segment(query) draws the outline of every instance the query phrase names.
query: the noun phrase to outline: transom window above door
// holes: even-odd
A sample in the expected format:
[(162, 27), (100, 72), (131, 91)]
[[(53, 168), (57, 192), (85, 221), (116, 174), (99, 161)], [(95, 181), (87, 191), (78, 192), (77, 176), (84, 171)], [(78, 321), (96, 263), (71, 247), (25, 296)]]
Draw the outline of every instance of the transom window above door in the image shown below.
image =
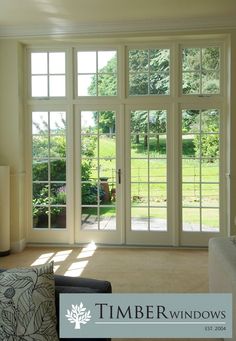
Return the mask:
[(149, 95), (168, 95), (170, 91), (170, 49), (160, 49), (154, 48), (152, 49), (133, 49), (129, 50), (128, 55), (129, 89), (128, 95), (132, 96)]
[(31, 90), (30, 92), (32, 97), (66, 97), (66, 52), (31, 52)]
[(220, 94), (220, 47), (206, 47), (204, 48), (182, 48), (182, 92), (184, 95), (191, 94), (203, 95)]
[(117, 50), (110, 50), (108, 51), (77, 51), (77, 96), (117, 96)]

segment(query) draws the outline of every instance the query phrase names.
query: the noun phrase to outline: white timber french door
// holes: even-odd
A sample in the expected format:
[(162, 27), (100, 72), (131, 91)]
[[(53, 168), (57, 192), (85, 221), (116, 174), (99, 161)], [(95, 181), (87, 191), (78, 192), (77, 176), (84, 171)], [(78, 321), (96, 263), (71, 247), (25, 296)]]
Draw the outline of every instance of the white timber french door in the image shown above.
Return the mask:
[(169, 127), (168, 110), (163, 108), (153, 107), (148, 109), (140, 106), (135, 106), (132, 109), (127, 107), (126, 116), (126, 186), (126, 243), (131, 244), (171, 245), (172, 241), (171, 234), (171, 227), (168, 220), (169, 200), (168, 189), (170, 182), (168, 182), (168, 168), (170, 151), (170, 146), (168, 142)]
[(117, 107), (106, 106), (98, 107), (85, 106), (82, 108), (77, 108), (75, 114), (75, 121), (76, 131), (75, 135), (76, 171), (76, 211), (75, 218), (77, 223), (76, 242), (89, 242), (119, 244), (121, 243), (122, 223), (122, 214), (123, 210), (121, 200), (122, 194), (122, 183), (124, 178), (122, 156), (124, 152), (122, 149), (123, 144), (121, 140), (121, 116)]

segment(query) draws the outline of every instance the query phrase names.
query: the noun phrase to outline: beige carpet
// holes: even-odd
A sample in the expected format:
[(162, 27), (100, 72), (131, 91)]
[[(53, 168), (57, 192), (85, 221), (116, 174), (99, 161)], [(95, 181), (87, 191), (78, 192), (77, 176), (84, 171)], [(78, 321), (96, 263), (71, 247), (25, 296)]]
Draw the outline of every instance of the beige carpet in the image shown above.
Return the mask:
[[(8, 256), (0, 258), (0, 267), (4, 268), (42, 264), (49, 261), (54, 260), (57, 274), (78, 275), (100, 279), (105, 279), (111, 281), (114, 293), (126, 292), (137, 293), (145, 292), (150, 293), (181, 293), (208, 292), (208, 254), (207, 250), (198, 250), (139, 248), (96, 248), (92, 247), (86, 248), (48, 248), (31, 247), (18, 254), (12, 254)], [(199, 341), (200, 339), (193, 338), (192, 340)], [(132, 341), (137, 339), (126, 339)], [(114, 340), (119, 341), (122, 339), (115, 339)], [(176, 339), (167, 339), (170, 341)], [(155, 339), (147, 339), (151, 341)], [(191, 339), (183, 339), (188, 341)], [(213, 341), (219, 340), (209, 339)], [(201, 340), (207, 341), (208, 339)]]

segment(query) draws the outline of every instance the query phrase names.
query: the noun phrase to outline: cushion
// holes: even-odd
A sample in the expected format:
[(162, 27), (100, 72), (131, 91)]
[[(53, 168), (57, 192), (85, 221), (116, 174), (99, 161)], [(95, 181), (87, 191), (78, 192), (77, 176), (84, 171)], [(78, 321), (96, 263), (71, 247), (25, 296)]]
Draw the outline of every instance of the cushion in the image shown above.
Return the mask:
[(55, 288), (53, 270), (53, 262), (42, 266), (14, 269), (3, 271), (0, 275), (0, 340), (45, 341), (57, 341), (58, 339), (56, 328), (55, 295)]

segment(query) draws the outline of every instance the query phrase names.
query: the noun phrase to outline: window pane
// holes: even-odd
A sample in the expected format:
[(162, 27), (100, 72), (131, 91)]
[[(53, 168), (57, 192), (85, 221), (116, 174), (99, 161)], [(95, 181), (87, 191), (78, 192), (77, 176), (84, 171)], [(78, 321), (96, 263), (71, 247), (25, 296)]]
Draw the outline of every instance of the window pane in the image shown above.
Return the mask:
[(66, 207), (51, 207), (51, 228), (66, 228)]
[(202, 181), (205, 182), (219, 182), (219, 161), (218, 159), (214, 159), (212, 158), (210, 162), (205, 162), (205, 160), (202, 161), (201, 172)]
[(51, 181), (66, 181), (66, 160), (64, 159), (60, 159), (56, 160), (51, 160), (50, 165), (50, 177)]
[(169, 53), (170, 53), (168, 49), (150, 49), (150, 57), (149, 55), (150, 61), (149, 59), (150, 66), (150, 70), (151, 72), (162, 71), (169, 71)]
[(65, 74), (65, 52), (52, 52), (54, 53), (49, 53), (49, 73), (52, 74)]
[(200, 232), (200, 209), (192, 208), (183, 208), (182, 213), (182, 217), (183, 231), (187, 231)]
[(130, 50), (129, 53), (129, 69), (130, 73), (133, 72), (148, 71), (148, 50)]
[(31, 91), (32, 97), (44, 97), (48, 96), (48, 86), (47, 82), (48, 80), (47, 76), (32, 76), (31, 81)]
[(82, 205), (98, 205), (98, 202), (100, 202), (100, 196), (102, 196), (102, 193), (100, 193), (99, 189), (96, 183), (97, 182), (85, 182), (87, 183), (82, 183), (81, 187)]
[(154, 159), (149, 159), (150, 164), (149, 169), (149, 176), (150, 182), (166, 182), (166, 170), (167, 172), (166, 165), (166, 160)]
[(202, 206), (205, 207), (219, 207), (219, 185), (217, 184), (202, 184)]
[(66, 126), (66, 116), (65, 112), (51, 112), (50, 115), (50, 132), (51, 136), (53, 134), (60, 135), (58, 134), (64, 135), (66, 134), (66, 130), (65, 132)]
[(77, 69), (78, 73), (96, 73), (96, 52), (94, 51), (90, 51), (92, 52), (78, 52), (77, 55)]
[(137, 74), (130, 74), (129, 77), (129, 95), (148, 95), (148, 74), (146, 73), (139, 73)]
[(167, 231), (167, 210), (164, 208), (151, 208), (150, 211), (150, 230), (153, 231)]
[(190, 71), (199, 70), (200, 68), (200, 49), (198, 48), (184, 48), (182, 54), (183, 52), (182, 56), (183, 70), (186, 71)]
[(182, 194), (183, 206), (184, 206), (195, 207), (193, 206), (199, 207), (200, 205), (200, 185), (198, 184), (183, 184), (182, 189)]
[(102, 158), (114, 158), (116, 153), (116, 142), (115, 135), (111, 134), (113, 135), (100, 135), (99, 140), (99, 157)]
[(96, 207), (82, 207), (82, 229), (91, 230), (98, 230), (98, 222), (99, 218), (98, 217), (98, 208)]
[(53, 158), (64, 158), (66, 155), (66, 141), (65, 136), (56, 136), (52, 135), (50, 139), (50, 157)]
[(219, 210), (217, 209), (211, 209), (207, 208), (209, 209), (202, 209), (202, 231), (205, 232), (219, 232)]
[(49, 73), (48, 72), (47, 59), (47, 53), (31, 53), (31, 74), (36, 74), (40, 75)]
[(99, 175), (100, 179), (106, 179), (113, 182), (114, 184), (116, 177), (116, 160), (114, 159), (99, 159)]
[(131, 230), (134, 231), (148, 231), (149, 227), (149, 220), (148, 209), (146, 208), (132, 208), (131, 211)]
[(187, 182), (196, 183), (200, 181), (200, 160), (198, 159), (194, 159), (182, 159), (182, 180), (183, 182)]
[(65, 95), (65, 76), (50, 76), (49, 79), (49, 96), (56, 97), (64, 97)]
[(117, 52), (115, 51), (98, 51), (98, 72), (104, 72), (104, 67), (106, 67), (105, 72), (117, 72)]
[(35, 158), (39, 158), (44, 159), (49, 157), (49, 148), (48, 137), (46, 136), (33, 136), (32, 139), (32, 156)]
[(199, 94), (200, 92), (200, 73), (189, 72), (185, 72), (182, 76), (182, 82), (183, 94)]
[(33, 160), (32, 173), (33, 181), (47, 181), (48, 179), (48, 161), (46, 160)]
[(100, 207), (99, 211), (100, 215), (100, 219), (99, 226), (100, 230), (115, 230), (116, 228), (116, 208), (114, 207)]
[(220, 66), (220, 52), (219, 48), (215, 47), (211, 47), (209, 48), (203, 48), (202, 51), (202, 65), (204, 69), (209, 70), (218, 70)]
[(167, 204), (167, 188), (166, 184), (151, 184), (149, 185), (150, 197), (150, 206), (166, 206)]
[(146, 159), (131, 159), (131, 181), (134, 182), (147, 182), (148, 180), (148, 160)]
[(182, 88), (183, 94), (216, 94), (220, 93), (220, 50), (218, 47), (210, 48), (184, 48), (182, 54)]
[(166, 111), (156, 111), (152, 110), (150, 111), (149, 112), (149, 129), (150, 133), (166, 133), (167, 129), (167, 115)]
[(93, 83), (96, 79), (96, 75), (90, 74), (92, 75), (78, 75), (78, 96), (95, 96), (97, 93), (96, 87), (92, 89), (92, 85)]
[(219, 112), (216, 110), (208, 110), (206, 111), (202, 111), (201, 116), (201, 128), (202, 132), (209, 133), (214, 133), (219, 132), (219, 124), (220, 126), (219, 117)]
[(32, 128), (33, 134), (37, 134), (44, 135), (48, 133), (48, 112), (33, 112), (32, 115)]
[(92, 134), (92, 133), (96, 134), (97, 132), (97, 128), (96, 124), (97, 118), (97, 113), (95, 112), (86, 111), (82, 111), (81, 114), (81, 133), (84, 134)]
[(150, 76), (150, 94), (157, 95), (169, 94), (169, 73), (151, 73)]
[(98, 77), (98, 96), (116, 96), (117, 94), (117, 75), (115, 74), (99, 74)]
[(131, 133), (147, 133), (148, 129), (148, 112), (146, 111), (136, 111), (131, 113)]
[(131, 186), (131, 205), (134, 206), (148, 206), (149, 201), (148, 198), (148, 184), (146, 183), (132, 183)]
[(208, 94), (216, 94), (220, 92), (220, 83), (219, 72), (214, 72), (208, 71), (210, 72), (205, 71), (202, 75), (202, 92)]

